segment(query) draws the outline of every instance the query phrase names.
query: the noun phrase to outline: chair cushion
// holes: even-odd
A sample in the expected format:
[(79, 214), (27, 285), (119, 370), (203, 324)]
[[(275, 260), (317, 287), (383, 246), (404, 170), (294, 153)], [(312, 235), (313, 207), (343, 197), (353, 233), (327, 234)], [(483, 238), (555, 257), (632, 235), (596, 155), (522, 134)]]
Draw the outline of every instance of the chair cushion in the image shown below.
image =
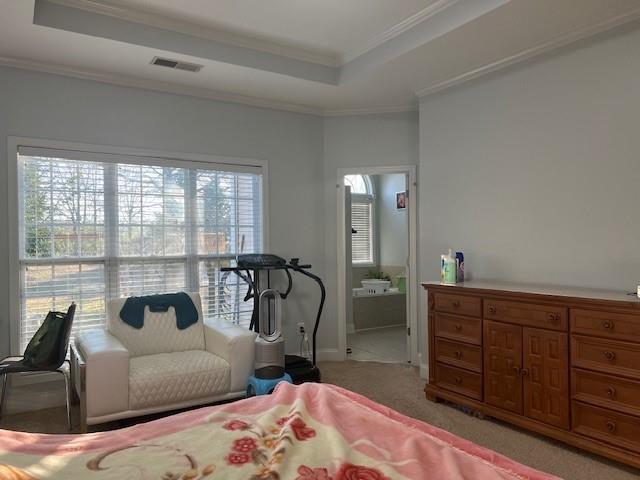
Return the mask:
[(223, 359), (211, 353), (201, 350), (187, 351), (149, 355), (131, 358), (129, 366), (129, 409), (143, 409), (170, 404), (227, 393), (230, 387), (230, 365)]
[(120, 317), (120, 311), (126, 299), (122, 298), (111, 300), (108, 304), (107, 328), (127, 349), (132, 357), (180, 351), (197, 350), (205, 350), (202, 308), (199, 293), (189, 293), (198, 313), (198, 322), (181, 331), (177, 327), (175, 310), (172, 306), (165, 312), (151, 312), (147, 306), (145, 310), (143, 328), (139, 329), (134, 328), (123, 321)]

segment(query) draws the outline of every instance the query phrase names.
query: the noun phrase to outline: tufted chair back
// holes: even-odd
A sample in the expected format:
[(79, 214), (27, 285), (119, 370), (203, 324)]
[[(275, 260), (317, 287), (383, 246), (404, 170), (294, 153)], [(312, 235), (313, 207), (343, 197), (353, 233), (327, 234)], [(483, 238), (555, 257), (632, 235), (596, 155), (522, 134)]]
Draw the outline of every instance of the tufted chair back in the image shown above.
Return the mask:
[(120, 311), (125, 302), (126, 298), (120, 298), (109, 301), (107, 305), (107, 330), (119, 340), (129, 352), (131, 357), (192, 350), (205, 350), (205, 344), (202, 309), (200, 295), (196, 293), (188, 293), (192, 300), (198, 312), (198, 322), (183, 330), (179, 330), (176, 325), (176, 317), (174, 308), (170, 306), (167, 312), (150, 312), (148, 306), (145, 310), (144, 324), (142, 329), (133, 328), (120, 319)]

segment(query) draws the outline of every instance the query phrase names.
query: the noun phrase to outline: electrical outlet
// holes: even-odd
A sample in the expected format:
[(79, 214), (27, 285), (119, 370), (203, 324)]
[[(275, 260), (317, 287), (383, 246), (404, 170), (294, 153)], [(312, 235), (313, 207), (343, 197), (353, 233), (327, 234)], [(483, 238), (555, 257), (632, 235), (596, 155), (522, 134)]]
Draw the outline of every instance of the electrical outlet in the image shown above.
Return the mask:
[(297, 323), (298, 329), (300, 334), (304, 334), (306, 332), (305, 327), (305, 323), (303, 322), (299, 322)]

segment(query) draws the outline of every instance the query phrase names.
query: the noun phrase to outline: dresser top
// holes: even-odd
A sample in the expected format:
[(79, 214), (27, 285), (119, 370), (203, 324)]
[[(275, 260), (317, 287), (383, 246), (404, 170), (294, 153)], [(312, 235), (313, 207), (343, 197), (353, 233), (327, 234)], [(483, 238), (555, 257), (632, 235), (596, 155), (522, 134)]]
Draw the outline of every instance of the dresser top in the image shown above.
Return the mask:
[(486, 294), (492, 292), (501, 292), (519, 294), (528, 294), (545, 296), (550, 297), (560, 297), (566, 299), (582, 299), (602, 301), (623, 302), (628, 305), (632, 305), (636, 308), (640, 308), (640, 300), (635, 293), (631, 294), (623, 291), (593, 289), (587, 288), (568, 287), (518, 283), (476, 280), (455, 284), (444, 284), (440, 282), (426, 282), (421, 285), (426, 289), (436, 287), (439, 289), (445, 289), (449, 288), (459, 290), (467, 291), (471, 293)]

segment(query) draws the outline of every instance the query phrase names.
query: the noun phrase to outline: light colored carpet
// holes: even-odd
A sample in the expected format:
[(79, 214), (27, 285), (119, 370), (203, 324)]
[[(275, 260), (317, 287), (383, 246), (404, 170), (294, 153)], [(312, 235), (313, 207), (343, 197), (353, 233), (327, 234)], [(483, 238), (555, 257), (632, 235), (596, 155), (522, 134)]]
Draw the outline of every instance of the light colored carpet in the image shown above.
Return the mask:
[[(416, 368), (405, 364), (348, 361), (344, 362), (323, 362), (320, 366), (324, 382), (335, 384), (361, 394), (411, 417), (422, 420), (505, 455), (519, 462), (570, 480), (630, 480), (640, 478), (640, 471), (621, 465), (542, 437), (528, 433), (495, 420), (482, 420), (468, 415), (449, 405), (434, 403), (426, 400), (423, 392), (424, 380), (420, 379)], [(65, 409), (57, 408), (4, 416), (0, 422), (0, 428), (45, 433), (66, 433)], [(129, 420), (93, 427), (91, 431), (111, 429), (157, 418), (162, 415)], [(78, 432), (78, 412), (74, 406), (73, 413), (74, 432)]]
[(423, 392), (425, 381), (419, 378), (417, 368), (404, 364), (396, 364), (350, 361), (346, 362), (325, 362), (320, 365), (324, 382), (335, 384), (361, 394), (375, 401), (390, 407), (408, 416), (424, 421), (507, 456), (519, 462), (570, 480), (628, 480), (640, 478), (640, 471), (573, 448), (543, 437), (531, 434), (496, 420), (482, 420), (468, 415), (449, 405), (427, 401)]

